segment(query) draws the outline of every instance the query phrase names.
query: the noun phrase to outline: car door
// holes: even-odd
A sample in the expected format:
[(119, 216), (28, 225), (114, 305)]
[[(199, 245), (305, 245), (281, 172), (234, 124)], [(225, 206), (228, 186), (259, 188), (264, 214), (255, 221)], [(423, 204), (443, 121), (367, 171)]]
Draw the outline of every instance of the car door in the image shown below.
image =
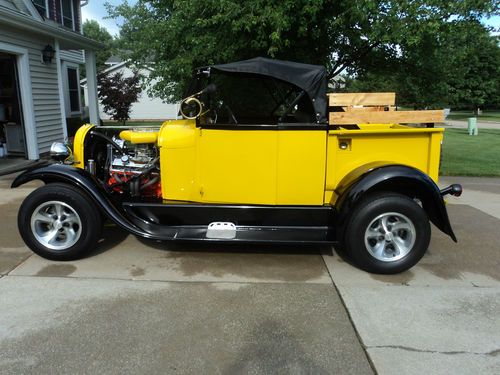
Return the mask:
[(199, 138), (198, 169), (198, 174), (200, 178), (200, 201), (210, 203), (253, 204), (276, 205), (278, 137), (278, 131), (276, 126), (266, 125), (236, 125), (207, 126), (201, 129)]
[(281, 205), (323, 205), (324, 198), (326, 171), (327, 133), (326, 126), (312, 124), (303, 126), (294, 124), (287, 126), (281, 126), (278, 132), (277, 183), (277, 191), (276, 204)]
[(326, 158), (326, 130), (316, 124), (303, 127), (294, 125), (230, 125), (213, 128), (202, 128), (199, 140), (199, 151), (200, 201), (214, 203), (281, 205), (322, 205), (324, 197)]

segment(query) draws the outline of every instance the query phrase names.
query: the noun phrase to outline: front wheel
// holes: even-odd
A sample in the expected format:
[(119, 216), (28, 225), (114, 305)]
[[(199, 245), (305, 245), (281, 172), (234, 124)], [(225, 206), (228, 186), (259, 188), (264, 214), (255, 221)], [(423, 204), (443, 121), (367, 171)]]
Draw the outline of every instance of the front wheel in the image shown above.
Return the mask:
[(371, 273), (390, 274), (402, 272), (414, 266), (424, 255), (428, 247), (430, 239), (430, 225), (426, 212), (413, 200), (404, 195), (388, 193), (379, 193), (369, 197), (352, 212), (347, 224), (344, 239), (346, 253), (357, 266)]
[(44, 258), (55, 260), (72, 260), (80, 258), (88, 251), (94, 247), (98, 240), (102, 229), (102, 219), (100, 213), (93, 202), (79, 190), (69, 185), (54, 183), (42, 187), (34, 191), (23, 201), (18, 214), (18, 225), (21, 236), (30, 249)]

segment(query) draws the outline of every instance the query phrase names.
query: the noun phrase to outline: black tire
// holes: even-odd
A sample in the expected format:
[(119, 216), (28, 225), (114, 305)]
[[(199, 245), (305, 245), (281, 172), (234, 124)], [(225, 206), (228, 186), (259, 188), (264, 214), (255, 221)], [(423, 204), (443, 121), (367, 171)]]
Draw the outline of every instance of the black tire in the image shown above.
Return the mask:
[[(78, 259), (94, 248), (100, 237), (102, 229), (102, 217), (100, 211), (87, 195), (78, 189), (70, 185), (59, 183), (52, 183), (39, 188), (31, 193), (22, 203), (18, 215), (18, 226), (21, 236), (28, 247), (42, 257), (53, 260), (65, 261)], [(43, 212), (44, 217), (53, 222), (47, 222), (43, 220), (31, 222), (36, 212)], [(63, 234), (56, 234), (52, 245), (49, 240), (41, 239), (41, 234), (47, 233), (47, 238), (58, 231)], [(65, 229), (71, 230), (72, 236), (65, 236)], [(58, 217), (55, 211), (56, 208), (63, 209)], [(53, 220), (57, 217), (57, 221)]]
[(411, 268), (423, 257), (429, 245), (431, 231), (428, 216), (421, 206), (407, 196), (393, 193), (377, 193), (369, 196), (354, 209), (347, 222), (343, 243), (346, 254), (358, 267), (371, 273), (384, 274), (393, 274), (402, 272)]

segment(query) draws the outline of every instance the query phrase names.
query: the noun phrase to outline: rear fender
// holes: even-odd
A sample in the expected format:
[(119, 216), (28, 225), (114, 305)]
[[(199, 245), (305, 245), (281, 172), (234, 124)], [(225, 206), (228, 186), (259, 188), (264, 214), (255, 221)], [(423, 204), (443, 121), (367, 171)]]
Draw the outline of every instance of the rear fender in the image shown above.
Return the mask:
[(42, 180), (45, 184), (57, 182), (63, 183), (74, 186), (88, 195), (102, 212), (112, 221), (119, 226), (133, 234), (149, 238), (155, 237), (148, 234), (138, 228), (128, 220), (125, 213), (120, 206), (113, 202), (97, 180), (85, 170), (66, 165), (56, 164), (28, 170), (17, 177), (10, 187), (15, 188), (33, 180)]
[(339, 198), (335, 205), (338, 215), (338, 220), (337, 224), (341, 229), (345, 224), (349, 215), (358, 203), (369, 194), (380, 191), (391, 192), (402, 194), (412, 198), (416, 198), (422, 202), (422, 206), (426, 212), (431, 222), (443, 232), (451, 237), (453, 241), (458, 242), (451, 226), (443, 197), (439, 188), (433, 180), (427, 175), (419, 170), (411, 167), (400, 165), (389, 165), (381, 166), (374, 164), (356, 170), (346, 176), (335, 191)]

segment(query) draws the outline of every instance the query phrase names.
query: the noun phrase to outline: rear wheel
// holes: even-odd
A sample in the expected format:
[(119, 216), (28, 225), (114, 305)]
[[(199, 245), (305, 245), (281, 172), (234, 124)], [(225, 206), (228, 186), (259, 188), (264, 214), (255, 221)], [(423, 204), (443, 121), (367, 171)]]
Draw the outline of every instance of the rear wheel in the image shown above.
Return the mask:
[(380, 193), (370, 196), (354, 210), (350, 217), (345, 231), (344, 242), (346, 253), (358, 267), (372, 273), (389, 274), (402, 272), (410, 268), (420, 260), (427, 250), (430, 239), (430, 224), (426, 213), (415, 201), (403, 195), (390, 193)]
[(18, 218), (18, 225), (21, 236), (30, 249), (44, 258), (56, 260), (71, 260), (80, 258), (88, 251), (94, 247), (98, 240), (102, 229), (102, 219), (99, 211), (93, 202), (79, 190), (69, 185), (56, 183), (44, 186), (34, 191), (25, 199), (20, 208)]

